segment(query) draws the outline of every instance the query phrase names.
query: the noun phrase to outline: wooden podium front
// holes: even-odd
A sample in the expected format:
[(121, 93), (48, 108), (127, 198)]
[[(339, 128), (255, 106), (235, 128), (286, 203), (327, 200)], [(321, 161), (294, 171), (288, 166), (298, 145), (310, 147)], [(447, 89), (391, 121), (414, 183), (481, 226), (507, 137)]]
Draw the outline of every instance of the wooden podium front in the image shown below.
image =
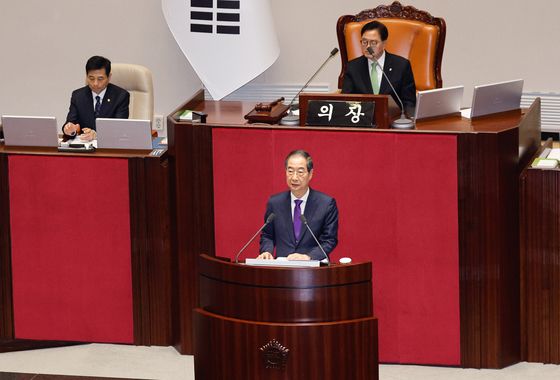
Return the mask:
[(313, 268), (258, 267), (235, 264), (204, 255), (199, 258), (199, 272), (200, 306), (194, 310), (194, 342), (195, 374), (197, 379), (226, 379), (230, 380), (269, 379), (330, 379), (345, 380), (378, 379), (377, 320), (373, 315), (371, 276), (371, 262), (364, 263)]

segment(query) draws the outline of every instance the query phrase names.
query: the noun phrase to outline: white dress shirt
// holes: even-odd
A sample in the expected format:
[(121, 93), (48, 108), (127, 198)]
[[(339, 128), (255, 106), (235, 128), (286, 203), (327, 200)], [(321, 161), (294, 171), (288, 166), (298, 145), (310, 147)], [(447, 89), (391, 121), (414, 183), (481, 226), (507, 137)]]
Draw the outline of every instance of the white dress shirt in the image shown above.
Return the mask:
[[(379, 65), (379, 66), (375, 66), (376, 69), (378, 82), (381, 88), (381, 84), (383, 76), (382, 72), (381, 68), (385, 68), (384, 67), (384, 63), (386, 55), (384, 50), (383, 53), (379, 59), (377, 61)], [(374, 62), (372, 60), (368, 59), (369, 68), (369, 72), (371, 73), (372, 67), (373, 64), (374, 66)]]
[(106, 87), (101, 93), (97, 94), (96, 93), (92, 91), (93, 101), (93, 106), (95, 110), (96, 99), (96, 96), (99, 96), (100, 98), (100, 104), (103, 104), (103, 99), (107, 89)]

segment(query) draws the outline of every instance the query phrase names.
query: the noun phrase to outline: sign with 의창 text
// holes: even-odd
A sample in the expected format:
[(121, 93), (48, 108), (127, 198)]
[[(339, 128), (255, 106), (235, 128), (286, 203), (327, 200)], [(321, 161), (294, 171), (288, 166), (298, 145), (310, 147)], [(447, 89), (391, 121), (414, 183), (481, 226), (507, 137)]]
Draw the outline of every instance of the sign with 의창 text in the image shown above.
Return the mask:
[(308, 104), (307, 117), (306, 125), (315, 126), (336, 126), (359, 127), (375, 127), (374, 120), (375, 101), (339, 101), (317, 100), (310, 100)]

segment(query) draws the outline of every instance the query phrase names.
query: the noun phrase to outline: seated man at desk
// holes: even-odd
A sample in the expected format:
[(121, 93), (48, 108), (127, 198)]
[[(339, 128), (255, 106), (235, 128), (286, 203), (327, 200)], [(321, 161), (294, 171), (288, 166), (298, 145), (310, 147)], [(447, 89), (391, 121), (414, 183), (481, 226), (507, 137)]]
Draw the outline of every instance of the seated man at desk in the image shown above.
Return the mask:
[(96, 132), (95, 119), (99, 117), (104, 118), (128, 118), (129, 114), (129, 106), (130, 94), (124, 89), (110, 83), (111, 75), (111, 63), (107, 58), (99, 56), (93, 56), (86, 62), (86, 79), (87, 85), (77, 90), (73, 91), (66, 121), (63, 127), (63, 131), (64, 135), (71, 137), (81, 133), (81, 140), (89, 141), (96, 138)]
[[(382, 94), (391, 95), (397, 104), (400, 104), (387, 80), (380, 69), (382, 68), (401, 99), (407, 114), (413, 114), (416, 103), (416, 90), (413, 73), (409, 60), (385, 51), (385, 47), (388, 36), (388, 30), (385, 25), (377, 21), (371, 21), (363, 26), (361, 30), (361, 48), (363, 55), (348, 62), (342, 85), (342, 93), (359, 94)], [(374, 55), (369, 54), (368, 47), (373, 51)]]
[(261, 235), (259, 259), (274, 259), (273, 251), (276, 247), (276, 257), (285, 257), (289, 260), (321, 260), (325, 259), (324, 255), (300, 218), (301, 214), (305, 216), (308, 224), (327, 255), (335, 248), (338, 242), (338, 211), (335, 199), (325, 194), (309, 188), (309, 183), (313, 176), (313, 162), (311, 156), (304, 150), (295, 150), (288, 154), (285, 160), (286, 177), (287, 185), (290, 190), (271, 196), (267, 204), (265, 215), (265, 221), (271, 213), (275, 213), (275, 218), (263, 230)]

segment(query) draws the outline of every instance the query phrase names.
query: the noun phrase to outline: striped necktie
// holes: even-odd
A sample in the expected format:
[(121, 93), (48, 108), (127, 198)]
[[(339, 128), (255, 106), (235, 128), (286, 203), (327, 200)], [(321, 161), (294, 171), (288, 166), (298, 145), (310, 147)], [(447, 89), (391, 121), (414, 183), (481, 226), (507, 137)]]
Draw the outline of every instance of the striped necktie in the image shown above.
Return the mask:
[(100, 96), (97, 96), (95, 97), (96, 101), (94, 111), (95, 118), (99, 116), (100, 107), (101, 105), (100, 98), (101, 100)]

